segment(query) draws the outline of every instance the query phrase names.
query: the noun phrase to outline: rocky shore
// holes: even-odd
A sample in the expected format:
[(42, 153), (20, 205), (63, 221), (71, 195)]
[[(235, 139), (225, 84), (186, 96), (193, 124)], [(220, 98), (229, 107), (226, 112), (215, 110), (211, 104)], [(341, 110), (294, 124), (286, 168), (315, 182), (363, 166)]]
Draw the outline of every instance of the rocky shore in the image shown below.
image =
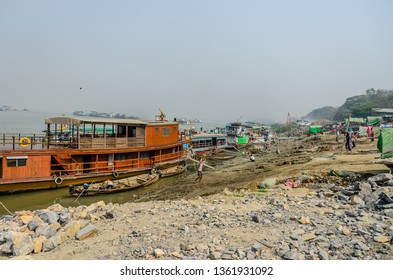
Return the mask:
[[(254, 164), (240, 158), (235, 165), (206, 174), (201, 184), (191, 183), (192, 178), (181, 177), (183, 184), (174, 198), (144, 201), (140, 198), (126, 204), (113, 204), (100, 201), (87, 206), (66, 207), (56, 204), (46, 209), (31, 211), (22, 211), (0, 217), (0, 259), (20, 259), (53, 260), (83, 259), (98, 260), (148, 259), (205, 260), (211, 259), (236, 260), (268, 259), (273, 260), (381, 260), (393, 258), (392, 242), (393, 238), (393, 176), (386, 170), (377, 166), (353, 165), (375, 156), (360, 151), (349, 155), (330, 157), (331, 150), (327, 148), (329, 157), (316, 157), (307, 162), (297, 163), (288, 155), (299, 155), (299, 142), (287, 156), (275, 157), (267, 163), (260, 156)], [(162, 186), (161, 192), (166, 197), (171, 186)], [(353, 171), (342, 171), (344, 167), (352, 167)], [(274, 174), (288, 174), (292, 176), (271, 176)], [(235, 183), (235, 177), (241, 181)]]
[[(62, 259), (217, 259), (231, 260), (260, 259), (322, 260), (361, 259), (392, 259), (393, 211), (388, 202), (381, 201), (381, 193), (392, 195), (393, 176), (387, 173), (360, 179), (355, 174), (351, 177), (323, 174), (305, 174), (297, 178), (297, 182), (307, 187), (289, 187), (278, 182), (267, 189), (241, 190), (233, 192), (226, 190), (222, 193), (207, 197), (187, 200), (157, 201), (116, 205), (98, 202), (88, 206), (80, 206), (76, 208), (64, 208), (58, 204), (44, 210), (18, 212), (13, 215), (0, 217), (0, 251), (3, 258)], [(314, 182), (317, 181), (332, 181), (328, 184)]]

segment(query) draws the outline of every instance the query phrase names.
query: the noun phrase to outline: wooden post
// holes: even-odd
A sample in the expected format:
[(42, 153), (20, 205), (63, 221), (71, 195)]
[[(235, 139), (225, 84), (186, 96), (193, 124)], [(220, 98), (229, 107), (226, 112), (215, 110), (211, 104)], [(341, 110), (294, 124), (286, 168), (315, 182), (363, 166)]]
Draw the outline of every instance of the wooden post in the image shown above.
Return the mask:
[(80, 148), (80, 126), (77, 126), (77, 146), (79, 150)]
[(103, 131), (104, 135), (104, 148), (107, 148), (106, 133), (106, 125), (104, 122), (103, 126), (104, 132)]
[(47, 137), (46, 135), (47, 139), (47, 149), (49, 149), (50, 137), (50, 124), (48, 124), (47, 127)]

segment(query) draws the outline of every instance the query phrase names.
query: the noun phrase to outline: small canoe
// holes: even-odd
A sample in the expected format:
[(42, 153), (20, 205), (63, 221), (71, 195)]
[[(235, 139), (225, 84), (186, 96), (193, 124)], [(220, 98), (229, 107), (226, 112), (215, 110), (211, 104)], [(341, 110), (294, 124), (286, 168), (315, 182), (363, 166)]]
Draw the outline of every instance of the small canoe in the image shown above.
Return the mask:
[(142, 187), (147, 186), (156, 182), (159, 178), (159, 174), (155, 173), (156, 174), (145, 174), (113, 181), (113, 188), (106, 188), (105, 184), (104, 182), (88, 184), (77, 186), (69, 186), (69, 194), (75, 196), (91, 196), (96, 195), (117, 193), (126, 191)]
[(232, 159), (236, 157), (236, 154), (225, 154), (224, 152), (222, 153), (215, 153), (208, 156), (207, 157), (208, 159), (213, 160), (227, 160)]
[(160, 175), (160, 177), (168, 177), (176, 175), (181, 173), (185, 171), (186, 168), (185, 165), (178, 165), (176, 166), (160, 170), (158, 170), (158, 172)]

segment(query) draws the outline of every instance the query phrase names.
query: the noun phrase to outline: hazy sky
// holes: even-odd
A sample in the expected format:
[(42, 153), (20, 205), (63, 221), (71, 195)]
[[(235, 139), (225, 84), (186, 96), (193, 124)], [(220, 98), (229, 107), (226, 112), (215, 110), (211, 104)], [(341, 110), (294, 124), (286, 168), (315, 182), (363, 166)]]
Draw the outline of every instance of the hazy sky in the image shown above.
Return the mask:
[(122, 113), (153, 119), (159, 108), (163, 109), (169, 118), (184, 117), (226, 121), (262, 119), (285, 120), (288, 113), (299, 117), (318, 107), (342, 105), (346, 98), (363, 93), (369, 88), (393, 89), (393, 1), (344, 1), (259, 1), (169, 0), (111, 1), (87, 0), (7, 1), (0, 1), (0, 104), (46, 112), (71, 112), (75, 110), (91, 110)]

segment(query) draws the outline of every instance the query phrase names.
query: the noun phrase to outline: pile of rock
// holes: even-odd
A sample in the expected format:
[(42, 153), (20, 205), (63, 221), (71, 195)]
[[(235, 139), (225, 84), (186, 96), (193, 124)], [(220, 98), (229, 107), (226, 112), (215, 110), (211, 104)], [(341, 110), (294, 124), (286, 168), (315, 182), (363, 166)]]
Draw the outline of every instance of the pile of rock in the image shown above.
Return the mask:
[(82, 240), (97, 232), (97, 228), (90, 222), (104, 218), (113, 218), (113, 205), (110, 204), (106, 205), (102, 202), (98, 202), (88, 206), (81, 206), (74, 208), (65, 208), (58, 204), (53, 205), (44, 210), (28, 211), (23, 211), (17, 212), (12, 216), (4, 216), (0, 218), (0, 253), (4, 255), (21, 256), (33, 253), (46, 252), (52, 250), (69, 239), (75, 239)]

